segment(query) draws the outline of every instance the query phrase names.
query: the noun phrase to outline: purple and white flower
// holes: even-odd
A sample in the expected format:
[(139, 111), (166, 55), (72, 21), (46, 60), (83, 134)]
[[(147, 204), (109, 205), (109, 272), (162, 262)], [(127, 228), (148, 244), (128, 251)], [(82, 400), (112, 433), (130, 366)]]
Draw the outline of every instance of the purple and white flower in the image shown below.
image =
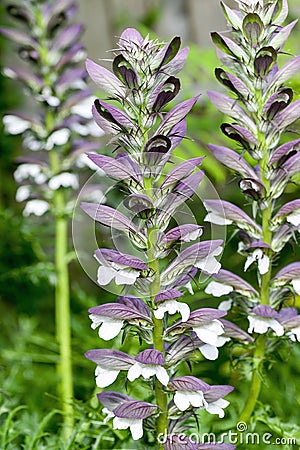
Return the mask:
[(130, 323), (141, 322), (151, 323), (150, 312), (145, 304), (142, 309), (138, 302), (143, 302), (136, 298), (122, 297), (118, 303), (108, 303), (89, 309), (89, 316), (92, 321), (91, 328), (95, 329), (99, 326), (99, 337), (107, 341), (112, 339), (118, 335), (122, 329), (124, 322), (126, 321)]
[(85, 357), (91, 360), (97, 364), (97, 366), (95, 370), (96, 384), (99, 388), (104, 388), (111, 385), (117, 378), (121, 370), (128, 371), (134, 363), (134, 358), (130, 356), (123, 352), (117, 350), (103, 349), (98, 349), (96, 350), (90, 350), (85, 353)]
[(16, 181), (16, 182), (20, 183), (25, 180), (32, 178), (35, 183), (39, 185), (44, 184), (47, 179), (47, 177), (43, 170), (43, 168), (40, 164), (30, 163), (23, 163), (25, 164), (20, 164), (14, 173), (14, 177)]
[(300, 262), (296, 262), (286, 266), (277, 273), (273, 280), (273, 285), (278, 286), (291, 285), (293, 289), (297, 295), (300, 295)]
[(249, 324), (248, 332), (251, 333), (255, 332), (259, 334), (265, 334), (270, 328), (274, 331), (277, 336), (283, 336), (284, 332), (284, 329), (279, 320), (278, 312), (275, 311), (271, 306), (267, 305), (260, 305), (256, 306), (248, 316)]
[(143, 434), (143, 420), (145, 419), (157, 411), (158, 407), (150, 403), (134, 400), (126, 395), (115, 392), (107, 391), (97, 395), (99, 402), (104, 405), (103, 411), (108, 414), (107, 420), (113, 417), (113, 428), (124, 430), (129, 428), (131, 432), (133, 440), (138, 440), (142, 438)]
[(217, 414), (221, 418), (225, 417), (224, 409), (229, 406), (230, 402), (222, 398), (231, 392), (234, 388), (228, 385), (217, 385), (213, 386), (210, 386), (210, 389), (204, 393), (204, 398), (207, 403), (205, 410), (211, 414)]
[(62, 187), (67, 188), (71, 188), (75, 190), (78, 189), (79, 185), (78, 179), (77, 175), (71, 173), (65, 172), (63, 172), (59, 174), (54, 176), (49, 180), (48, 185), (51, 190), (56, 190)]
[(177, 313), (181, 314), (182, 322), (186, 322), (190, 315), (190, 309), (187, 303), (179, 302), (174, 299), (181, 297), (183, 294), (179, 291), (175, 289), (169, 289), (169, 290), (158, 293), (155, 298), (155, 303), (159, 306), (154, 311), (154, 316), (158, 319), (162, 319), (165, 313), (172, 315)]
[(191, 406), (195, 408), (199, 408), (201, 407), (206, 408), (208, 404), (203, 395), (210, 390), (210, 386), (208, 384), (197, 378), (192, 376), (184, 376), (172, 380), (169, 384), (169, 387), (173, 390), (175, 390), (174, 398), (174, 402), (177, 407), (180, 411), (185, 411)]
[(129, 370), (127, 377), (129, 381), (133, 381), (141, 376), (146, 380), (153, 376), (155, 376), (160, 381), (163, 386), (167, 386), (169, 380), (169, 376), (166, 370), (163, 366), (165, 363), (165, 359), (162, 353), (156, 350), (152, 349), (148, 349), (141, 352), (135, 357), (135, 362)]
[(43, 215), (48, 211), (49, 211), (50, 207), (49, 203), (44, 200), (38, 199), (28, 200), (22, 214), (26, 217), (30, 215), (42, 216)]
[(115, 279), (116, 285), (134, 285), (142, 270), (147, 270), (147, 265), (143, 261), (136, 257), (124, 254), (114, 250), (104, 249), (98, 249), (93, 255), (100, 264), (98, 271), (97, 278), (98, 283), (105, 286)]

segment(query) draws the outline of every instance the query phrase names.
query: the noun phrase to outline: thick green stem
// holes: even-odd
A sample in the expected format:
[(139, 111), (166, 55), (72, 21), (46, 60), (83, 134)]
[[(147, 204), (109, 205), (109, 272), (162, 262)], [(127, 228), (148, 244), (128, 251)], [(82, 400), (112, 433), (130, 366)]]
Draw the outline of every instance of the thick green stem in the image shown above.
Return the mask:
[[(148, 263), (149, 267), (153, 272), (153, 281), (150, 287), (150, 294), (152, 303), (154, 306), (154, 297), (160, 292), (160, 276), (158, 259), (155, 257), (154, 252), (157, 242), (157, 230), (151, 227), (148, 231)], [(167, 435), (168, 425), (168, 415), (167, 394), (164, 392), (162, 384), (156, 380), (155, 389), (156, 403), (160, 409), (159, 416), (157, 420), (157, 436)], [(153, 331), (153, 347), (165, 355), (163, 335), (164, 329), (163, 319), (157, 319), (153, 314), (153, 322), (154, 326)], [(164, 446), (159, 443), (158, 446), (158, 450), (163, 450)]]
[(251, 418), (257, 401), (261, 390), (261, 379), (260, 370), (263, 363), (265, 349), (266, 343), (266, 335), (260, 335), (256, 341), (256, 346), (253, 357), (254, 370), (252, 376), (252, 378), (247, 400), (239, 419), (240, 422), (244, 422), (247, 424)]
[[(253, 371), (249, 393), (243, 410), (240, 416), (240, 421), (247, 423), (251, 418), (261, 391), (262, 379), (261, 373), (263, 367), (266, 344), (266, 335), (259, 335), (256, 340), (254, 353), (253, 356)], [(270, 181), (267, 176), (268, 162), (269, 156), (266, 144), (265, 136), (261, 133), (260, 138), (260, 146), (264, 151), (264, 156), (260, 163), (260, 169), (263, 183), (266, 189), (265, 203), (264, 208), (262, 211), (262, 238), (265, 244), (271, 245), (272, 241), (272, 233), (269, 226), (270, 221), (272, 217), (272, 201), (270, 197)], [(265, 251), (270, 260), (269, 271), (261, 276), (260, 295), (260, 304), (265, 305), (269, 305), (270, 284), (272, 269), (272, 249)]]
[(55, 256), (56, 278), (55, 299), (56, 321), (56, 335), (59, 346), (59, 356), (58, 371), (60, 379), (60, 384), (59, 388), (64, 416), (64, 436), (67, 438), (71, 433), (73, 429), (73, 420), (74, 414), (72, 402), (73, 402), (73, 388), (72, 367), (71, 344), (70, 312), (69, 277), (67, 259), (68, 221), (64, 214), (65, 208), (64, 192), (58, 191), (54, 195), (54, 202), (55, 208), (58, 212), (55, 221)]
[[(55, 297), (56, 336), (59, 347), (59, 361), (57, 365), (57, 369), (60, 381), (59, 390), (64, 418), (63, 434), (67, 439), (73, 430), (74, 419), (73, 400), (73, 387), (72, 366), (71, 343), (70, 310), (69, 276), (67, 259), (68, 247), (68, 219), (66, 215), (66, 202), (64, 192), (59, 189), (53, 192), (53, 205), (55, 217), (55, 266), (56, 274)], [(60, 169), (60, 160), (54, 149), (50, 153), (50, 165), (53, 174), (57, 173)]]

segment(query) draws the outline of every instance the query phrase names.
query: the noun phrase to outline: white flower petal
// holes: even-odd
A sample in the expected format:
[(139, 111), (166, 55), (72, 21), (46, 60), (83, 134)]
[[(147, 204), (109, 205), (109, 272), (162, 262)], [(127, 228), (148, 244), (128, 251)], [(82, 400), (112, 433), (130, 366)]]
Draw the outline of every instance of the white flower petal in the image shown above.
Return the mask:
[(132, 365), (128, 371), (127, 376), (128, 380), (132, 382), (133, 381), (141, 376), (142, 372), (142, 368), (140, 364), (137, 361), (136, 363)]
[(103, 318), (103, 320), (102, 324), (99, 328), (99, 337), (105, 340), (106, 341), (110, 340), (116, 337), (120, 332), (122, 328), (123, 324), (124, 321), (119, 319)]
[(288, 222), (297, 227), (300, 225), (300, 209), (297, 209), (294, 211), (286, 217), (287, 222)]
[(222, 399), (219, 399), (214, 402), (211, 403), (205, 408), (207, 412), (208, 412), (211, 414), (216, 414), (220, 417), (218, 418), (222, 418), (226, 415), (225, 414), (223, 410), (225, 408), (231, 403), (226, 400)]
[(296, 294), (300, 295), (300, 278), (296, 278), (292, 280), (291, 283), (296, 293)]
[(37, 216), (41, 216), (47, 212), (50, 208), (48, 203), (46, 202), (47, 201), (35, 199), (37, 200), (32, 200), (28, 201), (23, 211), (23, 215), (26, 217), (32, 214)]
[(193, 295), (194, 295), (193, 287), (192, 286), (191, 282), (189, 282), (184, 286), (192, 296)]
[(116, 276), (117, 272), (116, 270), (110, 267), (105, 266), (101, 266), (98, 268), (97, 277), (97, 281), (99, 285), (103, 286), (109, 284), (113, 279)]
[(190, 310), (189, 306), (185, 303), (177, 302), (178, 304), (178, 310), (181, 315), (182, 319), (182, 322), (186, 322), (189, 319), (190, 315)]
[(3, 123), (5, 128), (5, 132), (14, 135), (20, 134), (27, 130), (31, 128), (31, 123), (28, 121), (14, 115), (5, 115), (3, 118)]
[(200, 345), (199, 349), (203, 356), (207, 359), (212, 361), (217, 359), (219, 355), (219, 352), (217, 347), (209, 344), (205, 344), (201, 346)]
[(212, 213), (208, 213), (204, 219), (204, 221), (206, 221), (219, 225), (228, 225), (232, 224), (232, 221), (216, 214), (211, 212)]
[(213, 281), (209, 283), (205, 290), (205, 293), (210, 294), (216, 297), (220, 297), (221, 296), (226, 295), (233, 291), (233, 287), (232, 286), (221, 283), (214, 281)]
[(215, 344), (216, 347), (222, 347), (223, 345), (231, 340), (229, 337), (226, 337), (222, 335), (223, 336), (218, 336), (217, 338), (217, 342)]
[(210, 274), (214, 274), (218, 273), (221, 268), (221, 264), (214, 258), (214, 256), (209, 255), (207, 258), (201, 261), (199, 261), (195, 263), (195, 267), (197, 267), (200, 269), (205, 271)]
[(115, 416), (113, 420), (113, 428), (118, 430), (124, 430), (128, 428), (129, 428), (131, 419), (125, 418), (120, 418), (116, 416)]
[(123, 269), (125, 270), (121, 270), (117, 271), (115, 278), (115, 281), (117, 285), (121, 285), (125, 284), (128, 285), (133, 285), (138, 277), (139, 277), (139, 271), (137, 271), (133, 269)]
[(247, 271), (250, 266), (255, 261), (255, 257), (254, 259), (253, 255), (251, 255), (247, 257), (244, 267), (244, 271)]
[(141, 367), (141, 374), (144, 379), (148, 379), (153, 376), (157, 375), (157, 370), (158, 366), (154, 365), (150, 365), (144, 364), (139, 363)]
[(30, 196), (31, 191), (30, 190), (30, 186), (26, 185), (19, 187), (16, 192), (16, 201), (19, 202), (23, 202), (23, 201), (28, 199)]
[(207, 402), (205, 401), (204, 396), (202, 391), (198, 391), (196, 392), (190, 392), (189, 399), (190, 402), (193, 407), (198, 407), (207, 406)]
[(60, 187), (77, 189), (79, 186), (78, 178), (77, 175), (71, 173), (65, 172), (64, 172), (53, 177), (49, 180), (48, 185), (50, 189), (55, 190), (59, 189)]
[(14, 177), (17, 183), (18, 182), (19, 183), (29, 178), (33, 178), (33, 179), (37, 184), (41, 184), (45, 182), (47, 178), (45, 174), (43, 173), (42, 172), (41, 166), (39, 164), (29, 163), (25, 163), (20, 165), (19, 166), (14, 173)]
[(263, 275), (267, 273), (269, 269), (270, 261), (268, 256), (267, 255), (263, 255), (261, 259), (258, 260), (258, 268), (261, 275)]
[(189, 408), (190, 404), (189, 398), (188, 397), (184, 392), (180, 391), (176, 391), (175, 395), (174, 396), (174, 402), (177, 407), (180, 411), (185, 411)]
[(110, 386), (117, 378), (120, 371), (118, 370), (107, 370), (101, 367), (102, 366), (97, 366), (95, 372), (96, 381), (96, 385), (100, 388), (104, 388)]
[(249, 324), (248, 332), (250, 333), (255, 332), (261, 334), (266, 334), (269, 328), (273, 329), (278, 336), (282, 336), (284, 334), (284, 330), (282, 326), (276, 319), (256, 316), (248, 316)]
[(155, 318), (158, 319), (163, 319), (164, 315), (166, 311), (166, 307), (162, 304), (163, 305), (160, 305), (157, 309), (153, 311), (154, 313)]
[(158, 366), (156, 370), (156, 375), (157, 379), (161, 382), (162, 385), (167, 386), (169, 382), (169, 376), (165, 368), (161, 366)]
[(297, 337), (298, 342), (300, 342), (300, 326), (294, 328), (293, 327), (290, 331), (291, 334), (295, 335), (296, 339)]
[(267, 332), (268, 328), (268, 324), (265, 319), (251, 316), (248, 316), (249, 324), (248, 332), (251, 333), (254, 331), (255, 332), (260, 334), (264, 334)]
[(102, 413), (107, 415), (108, 416), (104, 418), (104, 423), (106, 424), (111, 418), (115, 417), (114, 413), (106, 408), (105, 407), (102, 409)]
[(72, 105), (71, 112), (73, 114), (75, 114), (87, 119), (93, 118), (92, 117), (92, 106), (97, 97), (91, 96), (90, 96), (81, 101), (73, 106)]
[(142, 419), (132, 419), (132, 423), (133, 422), (130, 426), (130, 430), (132, 435), (132, 439), (135, 441), (141, 439), (143, 435), (143, 423)]
[(212, 320), (212, 321), (208, 323), (198, 327), (193, 327), (193, 330), (197, 335), (202, 342), (213, 345), (217, 344), (218, 336), (224, 333), (224, 329), (222, 324), (220, 321), (216, 320)]
[(223, 301), (219, 304), (218, 309), (222, 311), (229, 311), (231, 308), (233, 301), (231, 299)]
[(274, 331), (277, 336), (283, 336), (284, 332), (284, 329), (282, 325), (275, 319), (270, 319), (269, 326)]
[(103, 318), (99, 316), (92, 314), (90, 314), (89, 317), (92, 322), (91, 324), (91, 328), (95, 330), (103, 321)]
[(133, 440), (137, 440), (141, 438), (143, 436), (143, 432), (142, 419), (123, 418), (115, 417), (114, 417), (113, 421), (113, 425), (114, 429), (118, 429), (123, 430), (130, 428)]
[(47, 150), (51, 150), (54, 146), (55, 145), (60, 146), (65, 144), (68, 142), (71, 132), (68, 128), (64, 128), (53, 132), (49, 137), (46, 144), (46, 148)]

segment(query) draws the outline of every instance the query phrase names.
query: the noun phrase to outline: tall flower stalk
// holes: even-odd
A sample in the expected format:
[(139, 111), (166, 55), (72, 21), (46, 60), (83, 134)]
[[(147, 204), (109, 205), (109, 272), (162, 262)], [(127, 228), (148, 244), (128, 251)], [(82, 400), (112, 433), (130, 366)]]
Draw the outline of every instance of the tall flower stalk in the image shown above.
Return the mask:
[(184, 372), (183, 363), (200, 351), (207, 360), (215, 360), (218, 356), (218, 349), (233, 337), (244, 342), (251, 342), (252, 338), (233, 324), (223, 319), (227, 312), (210, 308), (201, 308), (191, 312), (188, 304), (181, 301), (185, 291), (192, 288), (191, 283), (199, 270), (208, 274), (217, 274), (221, 266), (216, 258), (222, 251), (222, 240), (198, 242), (204, 228), (196, 224), (184, 223), (171, 228), (170, 222), (179, 208), (194, 195), (204, 175), (200, 168), (202, 156), (176, 164), (172, 153), (186, 135), (186, 118), (199, 96), (180, 102), (165, 113), (164, 108), (180, 92), (180, 81), (176, 76), (183, 66), (188, 54), (188, 48), (180, 49), (180, 40), (177, 36), (167, 44), (141, 36), (137, 30), (128, 28), (122, 34), (112, 61), (113, 72), (87, 59), (87, 69), (91, 77), (108, 96), (108, 100), (97, 99), (92, 109), (95, 122), (112, 138), (110, 144), (117, 153), (115, 157), (91, 154), (89, 158), (110, 177), (116, 180), (126, 193), (123, 204), (118, 210), (106, 205), (82, 203), (83, 210), (93, 219), (101, 224), (123, 232), (128, 239), (122, 240), (120, 249), (97, 248), (94, 255), (99, 264), (97, 278), (99, 286), (107, 286), (114, 282), (122, 291), (115, 303), (108, 303), (94, 307), (89, 310), (93, 330), (99, 327), (99, 337), (105, 341), (116, 338), (123, 329), (124, 337), (138, 336), (141, 350), (137, 355), (129, 355), (118, 350), (101, 348), (87, 351), (86, 357), (96, 363), (96, 384), (100, 388), (111, 386), (122, 371), (130, 384), (139, 378), (149, 390), (148, 401), (136, 400), (124, 393), (104, 391), (97, 395), (115, 429), (130, 429), (134, 440), (142, 439), (145, 429), (150, 430), (158, 449), (204, 448), (233, 449), (231, 444), (200, 445), (178, 434), (185, 430), (185, 424), (199, 408), (223, 418), (228, 401), (222, 398), (232, 390), (232, 386), (212, 386), (191, 375), (177, 376), (177, 368)]
[(239, 230), (239, 252), (246, 256), (244, 271), (256, 263), (258, 286), (247, 291), (239, 289), (232, 283), (232, 273), (221, 270), (207, 290), (215, 296), (231, 294), (230, 302), (240, 307), (249, 320), (249, 332), (255, 334), (255, 346), (253, 356), (253, 369), (248, 398), (240, 417), (241, 421), (248, 422), (252, 416), (261, 389), (264, 365), (273, 349), (283, 338), (299, 341), (300, 319), (295, 308), (291, 307), (294, 295), (299, 294), (300, 262), (296, 262), (278, 271), (276, 267), (284, 246), (294, 240), (300, 224), (300, 200), (296, 199), (283, 205), (283, 196), (287, 185), (293, 181), (293, 176), (300, 171), (299, 140), (288, 140), (287, 133), (292, 131), (291, 126), (300, 116), (300, 100), (293, 101), (294, 93), (287, 81), (300, 70), (300, 56), (294, 57), (279, 69), (278, 59), (289, 36), (297, 21), (283, 25), (288, 13), (287, 0), (268, 1), (261, 0), (237, 1), (239, 10), (231, 9), (222, 2), (222, 7), (230, 28), (229, 33), (211, 33), (223, 66), (215, 71), (218, 81), (230, 91), (231, 97), (215, 92), (208, 92), (210, 100), (222, 112), (235, 121), (221, 125), (222, 132), (238, 145), (234, 150), (219, 145), (209, 145), (210, 149), (216, 158), (240, 177), (239, 186), (252, 206), (252, 217), (230, 202), (206, 200), (205, 204), (209, 213), (206, 219), (213, 223), (233, 225)]
[(25, 91), (36, 104), (36, 113), (28, 114), (21, 113), (7, 114), (3, 119), (6, 131), (13, 135), (22, 134), (24, 151), (33, 151), (32, 155), (26, 154), (20, 158), (20, 163), (14, 175), (19, 187), (16, 194), (17, 201), (25, 203), (24, 216), (49, 214), (49, 210), (55, 217), (55, 295), (56, 337), (59, 347), (58, 373), (60, 381), (59, 389), (64, 417), (64, 425), (65, 436), (69, 435), (73, 427), (73, 387), (71, 345), (70, 304), (68, 263), (68, 227), (69, 217), (72, 210), (72, 193), (79, 187), (78, 177), (73, 171), (74, 165), (81, 153), (87, 150), (97, 149), (99, 145), (87, 140), (83, 141), (82, 136), (91, 135), (99, 136), (101, 132), (93, 123), (89, 109), (93, 100), (85, 82), (86, 71), (78, 65), (86, 55), (80, 40), (83, 30), (82, 24), (70, 23), (77, 9), (75, 2), (59, 0), (51, 2), (38, 2), (26, 0), (21, 5), (11, 4), (7, 8), (10, 15), (21, 24), (21, 29), (0, 27), (0, 33), (11, 40), (16, 46), (18, 54), (28, 64), (28, 69), (15, 66), (2, 69), (5, 75), (22, 83)]

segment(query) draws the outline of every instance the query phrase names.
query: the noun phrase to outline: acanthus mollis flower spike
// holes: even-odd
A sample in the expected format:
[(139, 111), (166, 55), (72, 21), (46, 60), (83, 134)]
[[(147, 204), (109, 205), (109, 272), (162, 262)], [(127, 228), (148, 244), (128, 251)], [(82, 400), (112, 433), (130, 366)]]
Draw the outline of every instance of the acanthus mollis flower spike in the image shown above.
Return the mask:
[[(84, 203), (83, 208), (90, 217), (102, 224), (124, 232), (134, 245), (139, 238), (139, 254), (131, 256), (112, 249), (98, 249), (94, 255), (100, 264), (98, 272), (98, 283), (104, 286), (114, 279), (117, 285), (126, 287), (126, 295), (119, 297), (115, 304), (102, 305), (90, 310), (93, 328), (100, 326), (100, 336), (106, 339), (117, 335), (123, 327), (125, 340), (127, 330), (139, 337), (141, 347), (144, 342), (153, 347), (144, 350), (130, 360), (125, 356), (117, 354), (119, 366), (129, 365), (127, 379), (132, 382), (140, 378), (151, 381), (146, 383), (158, 406), (152, 405), (146, 415), (132, 413), (146, 404), (122, 397), (117, 399), (111, 394), (99, 398), (114, 419), (113, 426), (118, 429), (131, 428), (134, 440), (142, 437), (142, 418), (156, 412), (147, 422), (147, 426), (157, 435), (166, 434), (172, 425), (171, 415), (174, 408), (173, 404), (169, 407), (169, 393), (168, 384), (176, 366), (195, 352), (200, 352), (210, 360), (218, 358), (218, 348), (230, 339), (224, 335), (225, 326), (219, 319), (227, 314), (222, 310), (206, 309), (190, 313), (190, 307), (182, 301), (183, 287), (193, 294), (191, 282), (199, 270), (216, 274), (221, 268), (217, 258), (221, 253), (223, 240), (190, 243), (201, 238), (204, 229), (197, 224), (178, 224), (171, 229), (170, 222), (177, 209), (195, 194), (205, 174), (200, 169), (203, 157), (199, 157), (173, 165), (172, 153), (186, 135), (186, 117), (194, 106), (199, 96), (188, 99), (176, 105), (170, 105), (169, 112), (164, 113), (164, 107), (175, 99), (180, 89), (180, 80), (175, 76), (182, 67), (187, 56), (188, 48), (180, 49), (180, 39), (176, 37), (166, 45), (147, 37), (143, 38), (137, 30), (129, 28), (122, 33), (112, 61), (112, 73), (91, 61), (87, 60), (87, 69), (93, 79), (109, 97), (105, 102), (101, 99), (95, 101), (92, 110), (96, 122), (111, 138), (110, 144), (114, 146), (117, 154), (114, 158), (102, 155), (88, 154), (89, 159), (110, 177), (122, 182), (126, 195), (121, 213), (107, 206)], [(92, 354), (87, 353), (97, 364), (98, 383), (102, 384), (101, 375), (104, 368), (94, 349)], [(240, 340), (248, 340), (243, 334), (227, 325), (228, 334), (237, 335)], [(181, 321), (170, 327), (170, 316), (176, 313), (181, 314)], [(140, 299), (129, 295), (131, 285), (139, 293)], [(117, 368), (113, 375), (108, 374), (106, 384), (118, 376)], [(110, 396), (121, 404), (110, 405), (106, 401)], [(172, 253), (171, 263), (162, 260)], [(107, 370), (111, 371), (112, 360), (109, 360)], [(181, 422), (185, 423), (186, 417), (180, 417)], [(112, 332), (106, 331), (111, 326)], [(203, 339), (197, 336), (197, 331)]]
[[(86, 75), (85, 70), (77, 66), (85, 56), (83, 45), (79, 42), (83, 31), (82, 24), (70, 23), (76, 12), (76, 3), (56, 1), (49, 8), (44, 2), (34, 3), (25, 0), (23, 6), (9, 5), (8, 12), (14, 18), (22, 22), (23, 30), (2, 27), (0, 33), (13, 41), (17, 48), (19, 54), (29, 65), (29, 69), (14, 67), (3, 68), (3, 73), (8, 77), (21, 82), (34, 101), (38, 103), (38, 115), (26, 119), (17, 114), (4, 116), (5, 131), (11, 134), (22, 134), (24, 150), (35, 151), (56, 151), (59, 155), (59, 167), (52, 165), (50, 156), (42, 157), (41, 161), (48, 161), (47, 179), (50, 187), (57, 185), (56, 180), (52, 182), (52, 178), (58, 176), (63, 172), (65, 178), (76, 162), (76, 158), (69, 158), (73, 143), (78, 137), (83, 135), (88, 143), (87, 135), (100, 137), (104, 132), (100, 130), (96, 131), (92, 120), (91, 107), (93, 99), (90, 91), (85, 83)], [(43, 196), (43, 200), (51, 203), (54, 192), (50, 197), (47, 193), (47, 183), (41, 190), (31, 189), (31, 196)], [(57, 184), (59, 188), (69, 187), (78, 188), (77, 180), (65, 186), (65, 182)], [(89, 103), (88, 114), (82, 102)], [(81, 109), (86, 111), (81, 115)], [(70, 191), (65, 193), (70, 197)], [(41, 43), (41, 36), (45, 37)], [(71, 172), (70, 176), (75, 177)], [(43, 16), (43, 20), (38, 19)]]
[(95, 251), (94, 255), (96, 259), (100, 264), (98, 271), (97, 280), (100, 285), (106, 285), (114, 279), (118, 286), (124, 284), (133, 285), (141, 273), (141, 272), (148, 269), (147, 264), (140, 259), (134, 256), (121, 253), (115, 250), (105, 249), (102, 248)]
[(163, 386), (167, 386), (169, 380), (169, 376), (166, 370), (163, 366), (165, 363), (165, 359), (162, 353), (157, 350), (153, 349), (149, 349), (141, 352), (135, 357), (135, 362), (128, 372), (127, 376), (130, 381), (134, 381), (136, 379), (141, 376), (145, 379), (149, 379), (150, 377), (155, 376), (160, 381)]

